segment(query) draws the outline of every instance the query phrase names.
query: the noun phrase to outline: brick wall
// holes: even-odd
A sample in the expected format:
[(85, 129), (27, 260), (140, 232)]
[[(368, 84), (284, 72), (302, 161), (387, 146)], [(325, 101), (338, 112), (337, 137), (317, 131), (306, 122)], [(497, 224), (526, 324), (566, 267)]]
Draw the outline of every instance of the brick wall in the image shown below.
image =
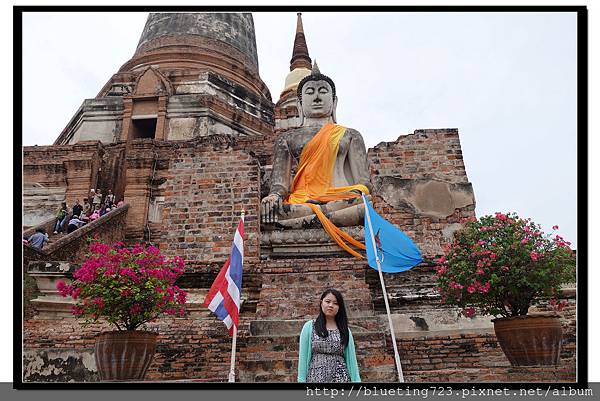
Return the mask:
[(383, 142), (368, 151), (371, 175), (388, 176), (398, 176), (402, 178), (419, 178), (436, 179), (456, 183), (464, 183), (468, 182), (457, 129), (425, 129), (416, 131), (412, 134), (401, 136), (394, 142)]
[(274, 134), (244, 138), (240, 138), (235, 149), (242, 149), (249, 153), (255, 154), (261, 166), (270, 165), (272, 164), (272, 157), (273, 147), (278, 135), (277, 133), (272, 133)]
[(169, 161), (156, 172), (155, 181), (162, 183), (153, 191), (158, 196), (164, 196), (162, 220), (155, 234), (156, 241), (163, 252), (167, 255), (178, 255), (191, 262), (209, 263), (214, 262), (223, 263), (229, 256), (235, 230), (240, 218), (241, 211), (245, 209), (245, 259), (250, 262), (258, 259), (259, 243), (258, 213), (260, 198), (259, 166), (255, 158), (244, 151), (235, 149), (227, 143), (221, 144), (210, 144), (206, 142), (195, 142), (201, 146), (191, 143), (187, 145), (162, 149), (159, 157), (164, 158), (168, 154)]
[(441, 247), (450, 240), (452, 233), (450, 228), (455, 229), (460, 222), (475, 215), (475, 204), (455, 209), (454, 213), (444, 218), (433, 217), (418, 213), (408, 204), (391, 205), (377, 193), (377, 186), (382, 184), (385, 177), (394, 177), (404, 179), (433, 179), (455, 184), (467, 184), (468, 180), (464, 163), (457, 129), (428, 129), (426, 130), (416, 130), (413, 134), (401, 136), (394, 142), (383, 142), (368, 150), (369, 167), (372, 181), (374, 185), (373, 204), (376, 211), (383, 217), (397, 226), (416, 242), (426, 259), (432, 259), (441, 255)]
[[(487, 333), (459, 333), (444, 335), (431, 335), (409, 338), (398, 338), (397, 342), (401, 358), (405, 366), (405, 372), (413, 376), (425, 375), (429, 377), (432, 372), (450, 369), (476, 369), (483, 370), (497, 368), (510, 368), (511, 366), (501, 349), (493, 332)], [(570, 351), (563, 346), (560, 366), (575, 367), (575, 359)], [(563, 343), (569, 342), (568, 335), (563, 333)], [(576, 371), (571, 371), (571, 376), (574, 381)]]
[(295, 259), (267, 261), (262, 262), (257, 266), (259, 274), (263, 274), (261, 293), (261, 297), (257, 307), (257, 317), (263, 319), (308, 319), (315, 318), (318, 313), (318, 308), (320, 296), (325, 289), (332, 287), (342, 292), (346, 303), (346, 307), (349, 317), (358, 316), (372, 316), (373, 308), (370, 291), (365, 279), (365, 263), (351, 258), (339, 258), (334, 260), (325, 258), (319, 258), (308, 261)]

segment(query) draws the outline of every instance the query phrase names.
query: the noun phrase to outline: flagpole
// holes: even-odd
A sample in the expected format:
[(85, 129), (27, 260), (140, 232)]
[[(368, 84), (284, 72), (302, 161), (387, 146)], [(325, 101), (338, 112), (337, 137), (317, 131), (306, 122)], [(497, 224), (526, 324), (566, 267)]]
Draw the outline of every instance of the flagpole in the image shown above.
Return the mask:
[[(230, 365), (230, 370), (228, 378), (228, 382), (232, 383), (235, 382), (235, 357), (236, 353), (237, 331), (237, 327), (234, 323), (233, 326), (233, 330), (232, 347)], [(244, 220), (245, 212), (243, 208), (241, 212), (241, 217), (242, 221)]]
[(234, 323), (233, 328), (233, 336), (232, 343), (231, 360), (230, 365), (229, 380), (227, 380), (231, 383), (235, 382), (235, 361), (236, 347), (237, 331), (237, 327)]
[(365, 207), (365, 211), (367, 218), (374, 253), (378, 269), (379, 276), (382, 289), (385, 306), (386, 308), (394, 352), (399, 382), (404, 382), (403, 373), (396, 341), (394, 329), (385, 286), (380, 263), (375, 243), (375, 239), (366, 198), (363, 193), (363, 200)]

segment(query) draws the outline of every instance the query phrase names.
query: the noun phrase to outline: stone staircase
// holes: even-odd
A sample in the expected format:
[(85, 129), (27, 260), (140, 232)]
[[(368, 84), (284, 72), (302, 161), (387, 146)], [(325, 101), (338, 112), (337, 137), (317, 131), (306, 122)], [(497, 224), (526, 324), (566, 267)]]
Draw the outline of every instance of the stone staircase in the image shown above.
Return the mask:
[[(268, 321), (254, 321), (250, 323), (250, 332), (239, 352), (239, 380), (246, 382), (296, 382), (299, 339), (300, 332), (305, 320), (270, 320)], [(393, 354), (386, 353), (386, 334), (375, 327), (368, 330), (360, 326), (378, 326), (378, 318), (358, 318), (360, 325), (350, 325), (357, 350), (357, 358), (361, 367), (360, 373), (363, 381), (371, 381), (386, 382), (393, 381), (395, 373)]]
[(300, 332), (304, 323), (318, 315), (320, 294), (328, 287), (338, 288), (342, 291), (357, 352), (362, 381), (392, 381), (395, 376), (393, 353), (388, 353), (386, 348), (386, 334), (380, 319), (375, 313), (369, 289), (364, 277), (365, 272), (362, 262), (351, 259), (323, 259), (263, 262), (263, 267), (271, 272), (262, 275), (262, 283), (254, 320), (250, 322), (248, 334), (239, 350), (239, 381), (254, 382), (295, 382), (297, 375), (297, 363)]
[(24, 267), (26, 268), (30, 261), (61, 261), (73, 263), (83, 262), (88, 249), (88, 237), (96, 237), (107, 244), (124, 240), (124, 232), (125, 222), (129, 208), (128, 203), (122, 206), (107, 213), (96, 220), (85, 225), (71, 233), (60, 233), (54, 234), (54, 229), (55, 218), (46, 221), (23, 232), (23, 238), (27, 238), (34, 234), (37, 228), (43, 228), (48, 234), (50, 241), (46, 243), (42, 249), (37, 249), (27, 244), (23, 244)]

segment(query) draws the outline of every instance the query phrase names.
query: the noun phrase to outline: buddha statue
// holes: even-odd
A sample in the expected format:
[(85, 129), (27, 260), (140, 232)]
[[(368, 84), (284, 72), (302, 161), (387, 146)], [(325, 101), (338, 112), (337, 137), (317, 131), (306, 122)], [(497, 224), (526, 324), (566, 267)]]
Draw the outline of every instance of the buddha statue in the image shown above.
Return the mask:
[[(367, 165), (366, 149), (362, 136), (357, 130), (336, 124), (336, 111), (337, 101), (335, 85), (332, 79), (320, 73), (315, 61), (311, 74), (302, 79), (297, 87), (298, 107), (301, 118), (301, 126), (284, 132), (277, 140), (274, 146), (270, 194), (261, 200), (261, 221), (266, 229), (296, 229), (311, 228), (321, 225), (334, 241), (347, 251), (357, 257), (362, 257), (348, 245), (364, 250), (364, 246), (337, 227), (363, 225), (364, 207), (360, 193), (370, 194), (371, 187)], [(296, 172), (292, 178), (292, 169), (295, 165)]]

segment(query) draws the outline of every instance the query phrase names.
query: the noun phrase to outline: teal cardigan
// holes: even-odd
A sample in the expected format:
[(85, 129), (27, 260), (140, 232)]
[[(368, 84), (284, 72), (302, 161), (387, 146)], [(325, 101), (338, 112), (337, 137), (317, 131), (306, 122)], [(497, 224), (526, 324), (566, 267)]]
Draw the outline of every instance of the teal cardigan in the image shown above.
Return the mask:
[[(300, 335), (300, 340), (298, 366), (298, 382), (306, 382), (312, 354), (312, 334), (313, 322), (312, 320), (305, 323)], [(351, 382), (359, 382), (361, 381), (358, 368), (353, 337), (351, 332), (349, 329), (349, 338), (348, 343), (344, 349), (344, 358)]]

